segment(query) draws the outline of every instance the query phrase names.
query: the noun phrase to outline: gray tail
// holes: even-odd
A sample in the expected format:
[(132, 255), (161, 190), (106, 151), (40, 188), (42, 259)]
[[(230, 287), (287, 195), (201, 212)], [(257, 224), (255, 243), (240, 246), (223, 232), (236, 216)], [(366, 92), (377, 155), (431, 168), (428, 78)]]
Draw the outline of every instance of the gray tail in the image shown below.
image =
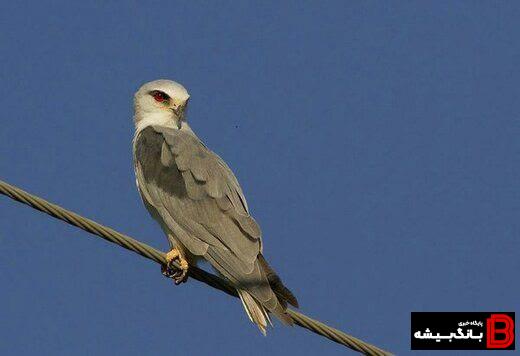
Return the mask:
[(267, 310), (255, 299), (245, 290), (237, 289), (237, 291), (248, 316), (251, 321), (256, 324), (264, 336), (266, 335), (267, 324), (269, 323), (272, 327), (272, 323), (269, 317)]
[(247, 291), (243, 289), (237, 289), (240, 298), (250, 320), (257, 325), (261, 332), (266, 335), (267, 324), (273, 325), (268, 314), (271, 313), (275, 315), (284, 325), (293, 325), (294, 321), (287, 312), (287, 305), (289, 304), (295, 307), (299, 306), (297, 299), (289, 289), (285, 287), (280, 278), (268, 264), (262, 254), (258, 254), (258, 258), (259, 266), (267, 278), (270, 287), (275, 295), (278, 302), (274, 308), (270, 311), (258, 301)]

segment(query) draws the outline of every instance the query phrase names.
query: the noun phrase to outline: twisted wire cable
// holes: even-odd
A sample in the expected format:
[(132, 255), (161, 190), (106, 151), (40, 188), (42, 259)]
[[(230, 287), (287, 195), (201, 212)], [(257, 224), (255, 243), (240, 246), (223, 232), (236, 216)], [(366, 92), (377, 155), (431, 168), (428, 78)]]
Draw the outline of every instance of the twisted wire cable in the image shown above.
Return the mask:
[[(22, 203), (81, 229), (138, 254), (162, 265), (166, 264), (164, 253), (121, 233), (79, 215), (31, 194), (0, 180), (0, 193), (14, 200)], [(390, 353), (322, 323), (296, 311), (288, 309), (288, 312), (296, 324), (326, 338), (366, 355), (386, 356)], [(190, 277), (233, 296), (238, 297), (236, 290), (224, 279), (214, 275), (194, 266), (190, 266), (188, 273)], [(180, 268), (179, 264), (173, 263), (174, 267)]]

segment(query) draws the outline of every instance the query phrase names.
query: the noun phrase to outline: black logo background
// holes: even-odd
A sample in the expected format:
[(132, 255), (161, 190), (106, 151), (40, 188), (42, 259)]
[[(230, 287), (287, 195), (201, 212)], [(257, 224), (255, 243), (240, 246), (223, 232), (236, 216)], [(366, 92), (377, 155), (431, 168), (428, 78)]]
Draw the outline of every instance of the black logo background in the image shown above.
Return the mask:
[[(507, 314), (514, 320), (514, 313), (502, 312), (411, 312), (411, 350), (488, 350), (486, 343), (487, 339), (486, 328), (486, 321), (493, 314)], [(452, 338), (451, 342), (447, 339), (442, 339), (438, 342), (434, 339), (418, 339), (414, 337), (414, 334), (419, 331), (424, 334), (427, 327), (434, 336), (438, 333), (443, 336), (448, 336), (452, 333), (457, 333), (457, 329), (461, 328), (465, 336), (470, 328), (473, 332), (472, 335), (477, 336), (482, 333), (483, 337), (479, 343), (479, 339), (460, 339)], [(471, 325), (463, 326), (459, 326), (459, 323), (472, 322), (474, 321), (481, 322), (482, 326)], [(507, 349), (493, 349), (496, 350), (515, 350), (515, 341)], [(497, 339), (504, 339), (503, 335), (497, 334)]]

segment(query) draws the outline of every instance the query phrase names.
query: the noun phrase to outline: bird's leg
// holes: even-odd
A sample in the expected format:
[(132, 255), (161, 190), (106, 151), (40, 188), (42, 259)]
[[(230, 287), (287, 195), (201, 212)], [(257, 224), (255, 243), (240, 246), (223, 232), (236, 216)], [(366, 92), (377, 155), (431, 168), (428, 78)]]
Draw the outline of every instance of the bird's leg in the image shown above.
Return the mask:
[[(161, 267), (162, 272), (165, 276), (173, 279), (175, 284), (177, 285), (184, 282), (189, 278), (187, 274), (189, 266), (187, 260), (183, 257), (181, 253), (177, 247), (173, 247), (166, 255), (167, 264)], [(178, 262), (180, 269), (173, 265), (174, 261)]]

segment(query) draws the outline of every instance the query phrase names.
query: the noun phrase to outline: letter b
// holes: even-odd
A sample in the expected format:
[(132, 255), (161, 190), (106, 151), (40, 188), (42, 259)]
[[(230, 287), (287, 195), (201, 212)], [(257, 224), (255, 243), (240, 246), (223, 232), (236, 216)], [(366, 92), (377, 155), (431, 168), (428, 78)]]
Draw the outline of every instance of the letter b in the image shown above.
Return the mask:
[[(514, 322), (511, 317), (505, 314), (491, 314), (491, 317), (487, 319), (486, 325), (487, 329), (487, 349), (503, 349), (509, 347), (513, 343), (514, 339), (514, 335), (513, 330), (514, 326)], [(500, 328), (496, 328), (496, 323), (504, 323), (506, 327)], [(505, 335), (504, 339), (497, 340), (496, 337), (497, 334), (501, 334)]]

